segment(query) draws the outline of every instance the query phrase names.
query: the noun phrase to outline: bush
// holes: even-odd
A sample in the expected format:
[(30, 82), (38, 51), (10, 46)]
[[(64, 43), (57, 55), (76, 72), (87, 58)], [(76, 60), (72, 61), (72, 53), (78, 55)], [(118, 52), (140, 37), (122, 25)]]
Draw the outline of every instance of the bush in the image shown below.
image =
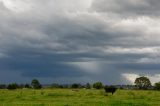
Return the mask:
[(112, 93), (112, 95), (116, 92), (117, 88), (113, 86), (105, 86), (104, 88), (106, 93)]
[(102, 82), (97, 82), (93, 84), (93, 88), (99, 89), (103, 88), (103, 86)]
[(7, 89), (12, 90), (17, 89), (18, 88), (18, 84), (14, 83), (10, 84), (9, 84), (7, 88)]

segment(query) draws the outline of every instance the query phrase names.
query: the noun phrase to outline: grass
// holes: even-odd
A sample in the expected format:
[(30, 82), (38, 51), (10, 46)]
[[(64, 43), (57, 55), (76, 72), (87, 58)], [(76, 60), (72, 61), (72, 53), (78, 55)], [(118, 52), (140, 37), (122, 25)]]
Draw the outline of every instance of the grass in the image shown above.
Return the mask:
[(24, 89), (22, 90), (0, 90), (0, 106), (160, 106), (160, 92), (156, 91), (152, 91), (124, 90), (118, 90), (114, 95), (108, 94), (105, 93), (104, 90), (88, 90), (82, 89), (78, 91), (73, 91), (70, 89), (46, 89), (38, 90), (28, 89)]

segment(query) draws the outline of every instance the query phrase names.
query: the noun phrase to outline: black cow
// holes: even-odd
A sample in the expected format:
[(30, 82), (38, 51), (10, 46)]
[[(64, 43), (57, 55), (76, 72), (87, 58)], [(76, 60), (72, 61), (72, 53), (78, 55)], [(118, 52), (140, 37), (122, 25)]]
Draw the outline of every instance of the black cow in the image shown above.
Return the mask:
[(112, 95), (116, 92), (117, 88), (113, 86), (105, 86), (104, 88), (106, 93), (112, 93)]

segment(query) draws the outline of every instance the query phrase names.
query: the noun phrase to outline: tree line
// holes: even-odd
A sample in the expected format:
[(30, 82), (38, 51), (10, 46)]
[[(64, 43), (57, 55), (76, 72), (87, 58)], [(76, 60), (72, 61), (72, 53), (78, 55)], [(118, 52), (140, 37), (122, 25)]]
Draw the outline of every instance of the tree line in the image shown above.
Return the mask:
[(22, 84), (12, 83), (7, 85), (5, 84), (0, 84), (0, 89), (7, 89), (11, 90), (18, 89), (27, 88), (40, 89), (42, 88), (42, 86), (38, 80), (37, 79), (33, 79), (31, 83), (32, 84), (25, 83), (27, 84)]
[[(82, 88), (89, 89), (93, 88), (96, 89), (100, 89), (104, 88), (105, 89), (116, 88), (116, 86), (111, 86), (105, 85), (101, 82), (96, 82), (92, 84), (88, 83), (84, 85), (78, 83), (68, 84), (59, 84), (55, 83), (47, 86), (43, 86), (43, 87), (52, 88), (71, 88), (75, 89)], [(134, 89), (147, 90), (149, 89), (160, 90), (160, 82), (155, 83), (153, 87), (149, 79), (150, 78), (144, 77), (146, 76), (142, 76), (140, 77), (135, 79), (135, 82)], [(13, 83), (6, 85), (4, 84), (0, 84), (0, 89), (7, 89), (11, 90), (18, 89), (28, 88), (33, 89), (41, 89), (42, 87), (41, 83), (36, 79), (33, 79), (30, 84), (21, 84)], [(122, 87), (121, 89), (123, 89)]]

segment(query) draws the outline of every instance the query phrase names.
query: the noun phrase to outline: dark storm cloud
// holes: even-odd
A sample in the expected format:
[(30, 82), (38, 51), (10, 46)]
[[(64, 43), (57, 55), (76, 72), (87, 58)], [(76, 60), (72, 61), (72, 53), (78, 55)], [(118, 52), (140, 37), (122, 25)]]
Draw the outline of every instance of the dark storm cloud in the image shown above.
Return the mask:
[(137, 0), (83, 0), (82, 1), (68, 0), (59, 1), (55, 0), (46, 0), (45, 2), (42, 0), (27, 0), (14, 2), (11, 0), (0, 0), (0, 23), (0, 73), (5, 76), (0, 78), (3, 82), (10, 82), (13, 80), (5, 80), (13, 77), (15, 81), (28, 81), (34, 78), (45, 79), (44, 83), (50, 83), (50, 80), (60, 82), (64, 81), (69, 82), (86, 82), (103, 81), (104, 83), (113, 84), (128, 83), (128, 81), (124, 82), (124, 78), (123, 74), (133, 73), (140, 74), (159, 74), (158, 71), (160, 68), (158, 65), (160, 56), (160, 43), (159, 37), (160, 31), (158, 30), (160, 26), (159, 21), (159, 1), (157, 0), (143, 0), (140, 2)]

